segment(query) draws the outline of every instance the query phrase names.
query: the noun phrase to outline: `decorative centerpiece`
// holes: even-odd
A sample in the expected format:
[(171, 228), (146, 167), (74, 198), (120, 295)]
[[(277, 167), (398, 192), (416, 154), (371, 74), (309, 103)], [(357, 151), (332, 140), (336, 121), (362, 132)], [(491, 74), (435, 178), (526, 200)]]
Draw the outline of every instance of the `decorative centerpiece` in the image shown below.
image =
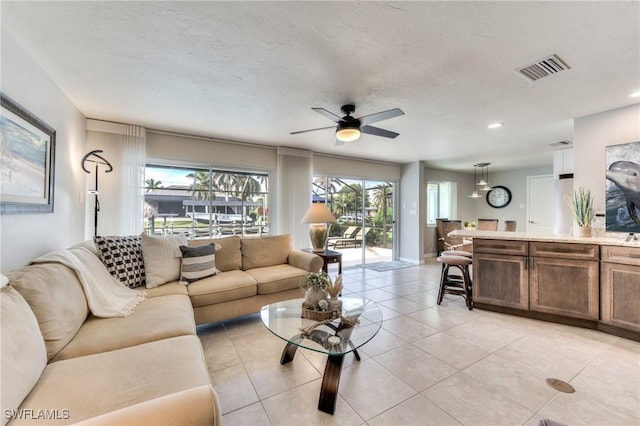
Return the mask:
[[(338, 276), (335, 285), (325, 271), (317, 273), (312, 272), (305, 275), (300, 281), (300, 287), (305, 293), (305, 297), (302, 306), (302, 317), (305, 318), (320, 321), (335, 318), (339, 315), (341, 308), (341, 303), (337, 298), (342, 289), (342, 278)], [(328, 300), (328, 293), (337, 296), (331, 300)]]
[(593, 206), (594, 202), (590, 190), (581, 187), (573, 193), (573, 198), (566, 194), (565, 200), (569, 206), (579, 228), (578, 236), (586, 237), (590, 237), (592, 233), (592, 228), (591, 226), (595, 216), (595, 210)]
[(465, 229), (468, 230), (475, 230), (477, 225), (476, 222), (471, 221), (465, 221), (464, 224)]

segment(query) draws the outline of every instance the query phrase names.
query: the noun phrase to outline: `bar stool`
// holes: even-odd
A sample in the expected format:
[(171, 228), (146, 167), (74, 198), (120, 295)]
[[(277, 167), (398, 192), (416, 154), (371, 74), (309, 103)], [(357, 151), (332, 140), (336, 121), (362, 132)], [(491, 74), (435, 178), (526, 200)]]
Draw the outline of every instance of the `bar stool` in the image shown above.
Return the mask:
[[(472, 284), (469, 271), (469, 267), (472, 263), (472, 259), (467, 256), (453, 255), (442, 255), (437, 258), (437, 261), (442, 263), (442, 270), (439, 290), (437, 304), (440, 305), (443, 299), (445, 293), (448, 294), (460, 295), (464, 297), (466, 305), (470, 311), (473, 309), (472, 289)], [(459, 270), (463, 275), (450, 274), (452, 268)]]
[(471, 259), (473, 258), (473, 256), (472, 252), (457, 250), (446, 250), (448, 251), (443, 251), (440, 256), (452, 256), (450, 255), (456, 256), (460, 256), (467, 257)]

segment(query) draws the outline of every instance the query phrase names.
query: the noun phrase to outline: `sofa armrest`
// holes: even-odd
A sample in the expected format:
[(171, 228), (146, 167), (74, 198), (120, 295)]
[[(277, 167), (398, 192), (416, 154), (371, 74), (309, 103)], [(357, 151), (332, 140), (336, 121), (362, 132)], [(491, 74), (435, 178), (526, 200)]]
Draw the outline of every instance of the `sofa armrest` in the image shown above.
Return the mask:
[(319, 272), (322, 267), (324, 263), (321, 257), (311, 253), (295, 249), (292, 249), (289, 254), (288, 259), (288, 263), (291, 265), (309, 272)]
[(198, 387), (167, 395), (80, 421), (77, 425), (121, 425), (125, 426), (138, 425), (176, 425), (180, 424), (197, 425), (221, 425), (222, 418), (220, 406), (216, 393), (212, 385)]

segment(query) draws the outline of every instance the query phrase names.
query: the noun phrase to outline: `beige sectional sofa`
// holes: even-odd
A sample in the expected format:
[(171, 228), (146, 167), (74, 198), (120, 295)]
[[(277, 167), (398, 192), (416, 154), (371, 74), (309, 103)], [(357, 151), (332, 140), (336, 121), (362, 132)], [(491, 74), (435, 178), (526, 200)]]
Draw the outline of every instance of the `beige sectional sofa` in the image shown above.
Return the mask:
[[(1, 400), (3, 424), (155, 424), (220, 424), (221, 412), (196, 331), (196, 325), (258, 311), (263, 304), (302, 296), (298, 283), (301, 275), (321, 269), (323, 259), (312, 254), (292, 249), (289, 235), (244, 239), (238, 237), (191, 241), (189, 245), (216, 243), (215, 263), (220, 273), (186, 285), (174, 281), (146, 290), (148, 297), (127, 317), (98, 318), (92, 314), (75, 271), (60, 263), (35, 263), (7, 274), (9, 283), (2, 284), (0, 303), (2, 370)], [(98, 256), (92, 243), (82, 243), (83, 247)]]

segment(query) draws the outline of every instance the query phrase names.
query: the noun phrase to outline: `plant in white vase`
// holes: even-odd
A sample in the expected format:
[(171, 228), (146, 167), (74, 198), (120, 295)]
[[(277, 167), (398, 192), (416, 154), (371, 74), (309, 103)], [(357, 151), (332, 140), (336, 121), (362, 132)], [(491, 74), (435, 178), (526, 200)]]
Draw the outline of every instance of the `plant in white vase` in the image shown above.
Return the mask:
[(595, 215), (594, 202), (593, 197), (589, 189), (581, 187), (574, 192), (573, 196), (566, 195), (565, 200), (569, 206), (579, 228), (579, 236), (591, 236), (592, 225)]
[(305, 293), (305, 302), (311, 304), (315, 309), (319, 308), (319, 301), (328, 299), (326, 290), (330, 280), (328, 274), (323, 271), (321, 272), (311, 272), (302, 277), (300, 281), (300, 287)]
[(336, 277), (335, 281), (332, 282), (330, 278), (326, 290), (330, 297), (329, 304), (329, 309), (333, 311), (340, 310), (342, 306), (342, 302), (338, 298), (342, 291), (344, 287), (342, 281), (342, 276), (341, 274)]

